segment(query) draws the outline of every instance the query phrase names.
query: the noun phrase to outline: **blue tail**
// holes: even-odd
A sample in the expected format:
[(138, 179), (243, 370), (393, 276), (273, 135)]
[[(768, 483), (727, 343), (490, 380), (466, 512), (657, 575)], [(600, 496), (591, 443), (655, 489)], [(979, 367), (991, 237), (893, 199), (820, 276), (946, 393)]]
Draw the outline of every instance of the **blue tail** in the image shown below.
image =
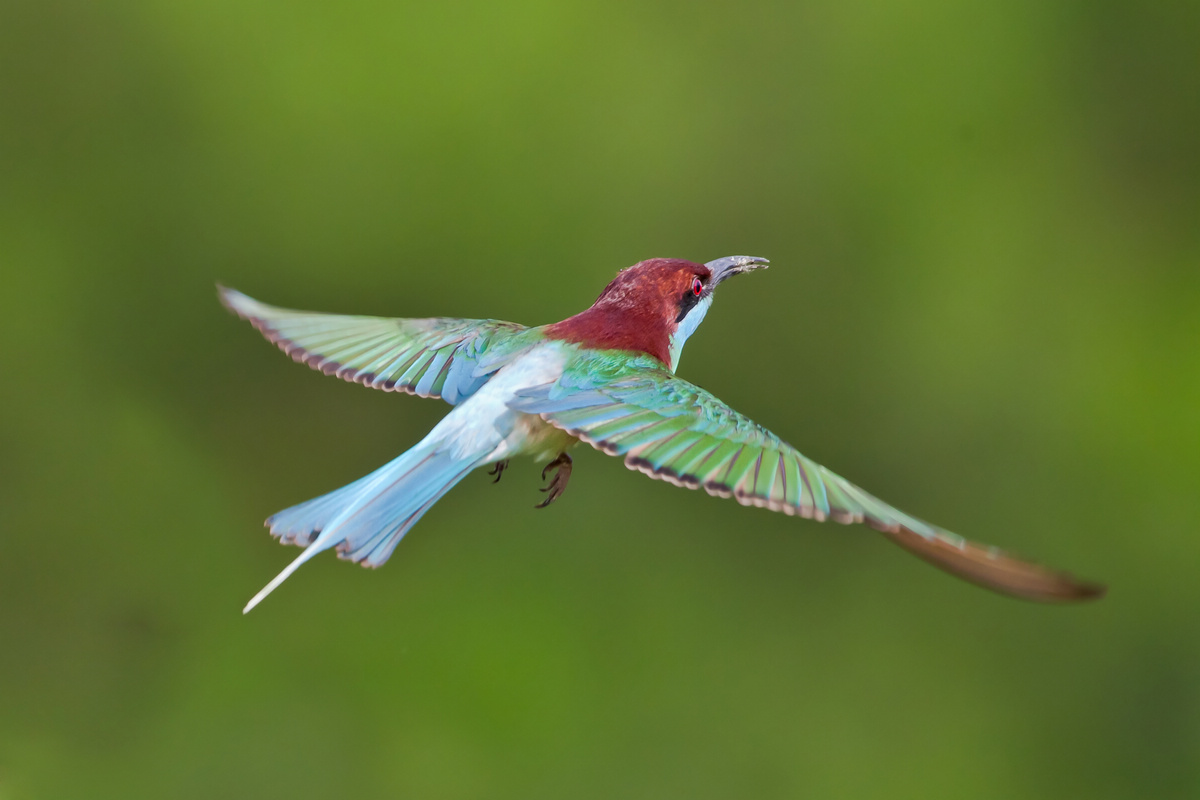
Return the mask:
[(247, 613), (305, 562), (321, 551), (336, 547), (339, 557), (373, 567), (383, 564), (406, 533), (430, 507), (480, 463), (477, 458), (465, 458), (440, 442), (429, 443), (427, 439), (374, 472), (338, 490), (277, 513), (267, 520), (271, 533), (285, 543), (306, 546), (305, 550), (245, 606), (243, 613)]

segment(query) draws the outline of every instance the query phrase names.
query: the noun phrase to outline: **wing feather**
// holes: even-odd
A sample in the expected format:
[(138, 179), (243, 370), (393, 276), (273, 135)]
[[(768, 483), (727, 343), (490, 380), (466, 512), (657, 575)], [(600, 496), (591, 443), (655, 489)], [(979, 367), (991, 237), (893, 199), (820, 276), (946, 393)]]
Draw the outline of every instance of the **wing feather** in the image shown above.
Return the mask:
[(502, 321), (447, 318), (409, 319), (338, 315), (282, 309), (259, 302), (239, 292), (219, 286), (219, 297), (225, 306), (240, 317), (247, 320), (292, 358), (328, 375), (386, 391), (400, 391), (424, 397), (441, 397), (453, 405), (474, 393), (505, 360), (505, 350), (516, 352), (529, 342), (530, 328)]
[(1045, 602), (1075, 601), (1102, 596), (1104, 588), (965, 539), (898, 510), (808, 458), (762, 426), (740, 414), (709, 393), (677, 377), (652, 361), (631, 357), (621, 364), (612, 354), (593, 351), (577, 358), (557, 381), (527, 390), (512, 402), (514, 408), (535, 414), (602, 451), (623, 457), (627, 467), (690, 489), (701, 487), (710, 494), (792, 515), (848, 523), (865, 523), (905, 549), (961, 578), (1009, 595)]

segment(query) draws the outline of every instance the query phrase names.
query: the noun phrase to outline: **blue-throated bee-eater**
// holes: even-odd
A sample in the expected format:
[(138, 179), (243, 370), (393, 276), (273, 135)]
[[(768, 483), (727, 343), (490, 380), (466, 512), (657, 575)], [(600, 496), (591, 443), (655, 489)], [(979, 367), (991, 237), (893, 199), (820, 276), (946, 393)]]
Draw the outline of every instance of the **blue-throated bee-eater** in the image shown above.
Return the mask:
[(768, 266), (767, 259), (735, 255), (700, 264), (678, 259), (648, 259), (620, 272), (588, 310), (555, 324), (532, 327), (501, 321), (448, 318), (402, 319), (301, 312), (268, 306), (231, 289), (220, 288), (220, 300), (295, 359), (330, 375), (379, 389), (445, 399), (454, 408), (414, 447), (374, 472), (338, 490), (277, 513), (265, 522), (273, 536), (306, 549), (244, 607), (248, 612), (314, 554), (333, 547), (341, 558), (376, 568), (385, 562), (404, 535), (426, 511), (471, 471), (490, 464), (497, 481), (512, 456), (523, 455), (549, 460), (542, 477), (551, 474), (542, 508), (562, 494), (572, 471), (568, 450), (581, 440), (652, 477), (787, 514), (844, 523), (863, 522), (918, 556), (966, 580), (1009, 595), (1052, 603), (1101, 597), (1104, 588), (970, 541), (897, 510), (822, 466), (709, 393), (674, 375), (684, 345), (708, 312), (716, 288), (729, 277)]

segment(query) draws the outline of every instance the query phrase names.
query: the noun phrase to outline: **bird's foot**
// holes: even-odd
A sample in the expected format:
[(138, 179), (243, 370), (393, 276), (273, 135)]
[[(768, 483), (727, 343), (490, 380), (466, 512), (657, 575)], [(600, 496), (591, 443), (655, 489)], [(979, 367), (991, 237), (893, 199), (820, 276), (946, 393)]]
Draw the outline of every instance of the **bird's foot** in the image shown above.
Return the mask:
[(493, 483), (498, 483), (500, 480), (504, 472), (509, 466), (509, 459), (505, 459), (495, 463), (492, 469), (487, 474), (495, 476)]
[(534, 507), (539, 508), (545, 508), (557, 499), (565, 490), (569, 481), (572, 470), (572, 459), (564, 452), (551, 462), (543, 469), (542, 476), (544, 480), (551, 469), (555, 470), (550, 482), (540, 490), (548, 494), (547, 498), (541, 503)]

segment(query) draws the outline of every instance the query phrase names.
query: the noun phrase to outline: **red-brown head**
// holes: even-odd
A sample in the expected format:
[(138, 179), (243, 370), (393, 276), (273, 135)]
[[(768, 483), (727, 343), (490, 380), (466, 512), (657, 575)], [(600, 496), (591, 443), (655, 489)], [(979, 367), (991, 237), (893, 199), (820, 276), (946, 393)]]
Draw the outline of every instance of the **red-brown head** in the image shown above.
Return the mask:
[(674, 370), (684, 342), (700, 323), (710, 304), (715, 286), (732, 275), (767, 266), (767, 259), (735, 255), (703, 264), (677, 259), (657, 258), (640, 262), (620, 272), (588, 310), (547, 328), (547, 336), (595, 348), (628, 350), (647, 353)]

